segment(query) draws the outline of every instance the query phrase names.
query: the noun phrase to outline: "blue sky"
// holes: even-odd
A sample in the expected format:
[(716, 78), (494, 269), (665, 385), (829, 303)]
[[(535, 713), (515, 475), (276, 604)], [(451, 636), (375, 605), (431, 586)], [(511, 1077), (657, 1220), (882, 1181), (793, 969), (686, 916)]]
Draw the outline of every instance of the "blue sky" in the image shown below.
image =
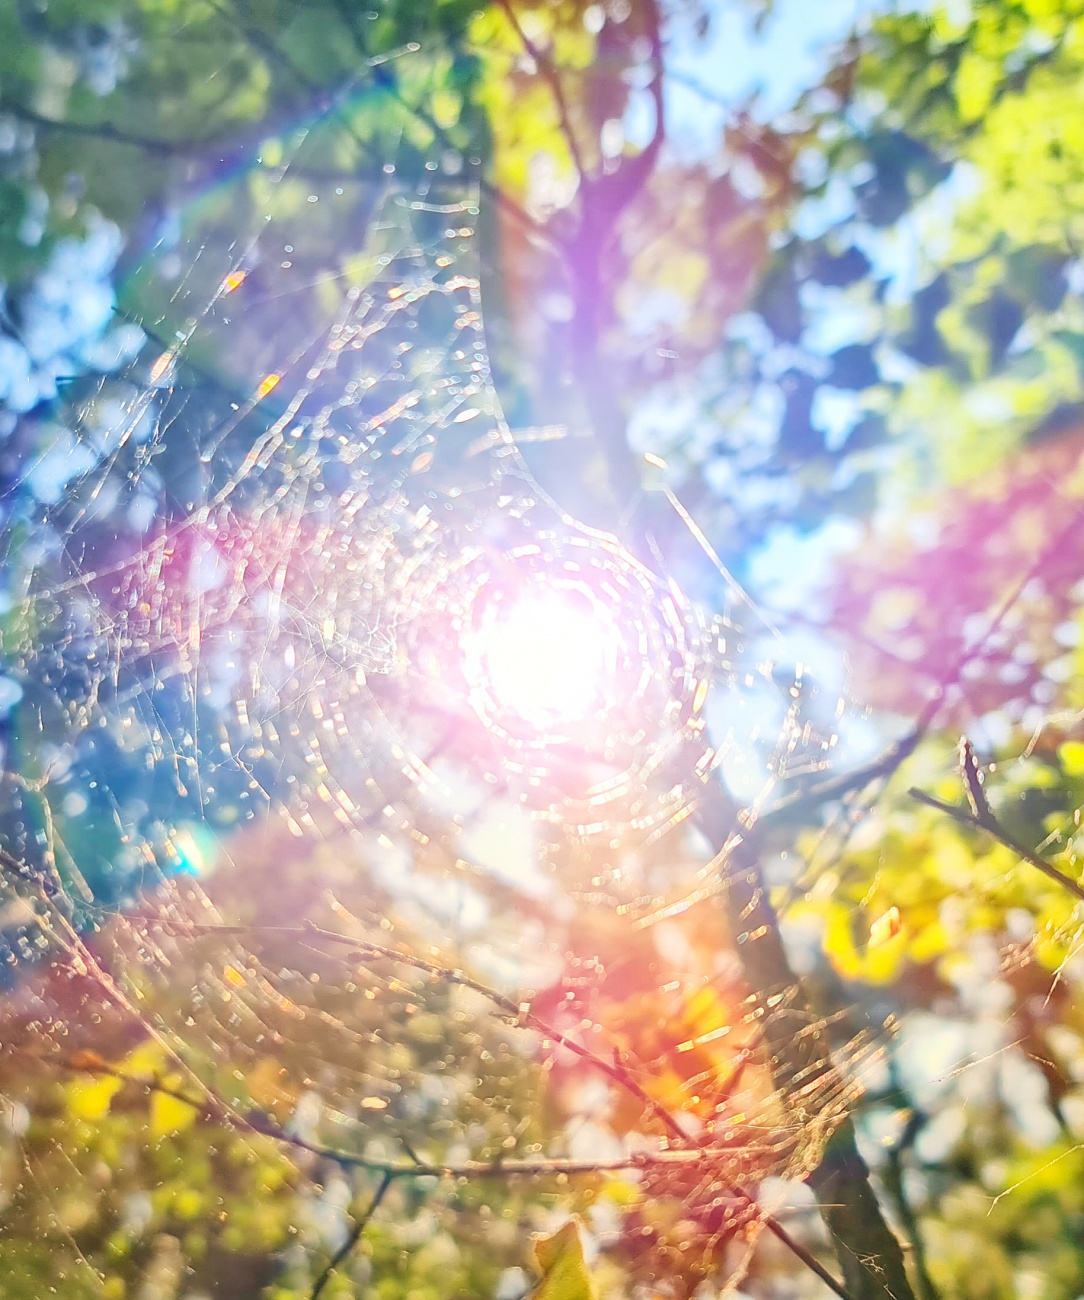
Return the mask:
[[(787, 110), (801, 91), (816, 84), (824, 70), (826, 52), (872, 14), (895, 8), (890, 0), (778, 0), (759, 34), (755, 32), (751, 16), (740, 3), (716, 1), (709, 39), (699, 42), (690, 30), (676, 33), (668, 51), (668, 64), (672, 76), (667, 89), (667, 108), (671, 137), (692, 152), (714, 151), (729, 106), (741, 105), (758, 91), (755, 115), (765, 121)], [(681, 82), (687, 79), (719, 99), (717, 105)]]

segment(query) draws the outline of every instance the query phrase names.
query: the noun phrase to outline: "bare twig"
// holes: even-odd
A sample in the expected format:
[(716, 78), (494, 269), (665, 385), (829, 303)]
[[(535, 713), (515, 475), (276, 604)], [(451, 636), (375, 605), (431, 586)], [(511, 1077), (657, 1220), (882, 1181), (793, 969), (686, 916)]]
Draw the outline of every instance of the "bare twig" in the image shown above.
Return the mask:
[(561, 128), (574, 164), (581, 179), (588, 179), (582, 154), (572, 123), (568, 103), (561, 80), (560, 73), (555, 63), (530, 37), (522, 26), (510, 0), (499, 0), (500, 6), (525, 51), (549, 86), (553, 97)]
[[(656, 1151), (635, 1152), (612, 1160), (580, 1160), (558, 1157), (528, 1159), (502, 1158), (492, 1161), (468, 1161), (457, 1163), (433, 1163), (420, 1160), (404, 1142), (411, 1163), (383, 1161), (315, 1143), (289, 1132), (265, 1114), (232, 1112), (227, 1114), (157, 1080), (132, 1076), (86, 1053), (68, 1062), (69, 1068), (96, 1074), (106, 1074), (178, 1100), (193, 1108), (206, 1120), (268, 1138), (343, 1167), (359, 1169), (379, 1175), (386, 1184), (401, 1178), (478, 1179), (509, 1177), (558, 1177), (698, 1165), (711, 1160), (713, 1148), (664, 1147)], [(853, 1299), (802, 1243), (797, 1242), (774, 1216), (764, 1214), (749, 1193), (723, 1179), (720, 1185), (756, 1210), (765, 1227), (841, 1300)], [(718, 1144), (713, 1152), (733, 1154), (735, 1147)]]
[[(612, 1162), (578, 1161), (559, 1158), (529, 1160), (501, 1159), (492, 1163), (472, 1161), (457, 1165), (425, 1164), (408, 1151), (412, 1164), (381, 1162), (309, 1143), (262, 1116), (243, 1116), (245, 1127), (276, 1138), (295, 1147), (346, 1166), (357, 1167), (394, 1178), (413, 1176), (457, 1177), (532, 1176), (583, 1174), (710, 1161), (713, 1145), (690, 1145), (688, 1136), (666, 1109), (647, 1093), (617, 1056), (612, 1062), (587, 1049), (516, 1001), (474, 979), (465, 972), (392, 948), (364, 941), (313, 925), (295, 927), (210, 925), (171, 921), (143, 915), (133, 918), (190, 934), (283, 936), (311, 943), (315, 938), (337, 946), (349, 947), (354, 960), (379, 959), (402, 963), (440, 980), (466, 987), (484, 997), (515, 1023), (541, 1034), (599, 1070), (635, 1097), (656, 1117), (676, 1144), (654, 1152), (635, 1153)], [(724, 1179), (726, 1190), (754, 1208), (766, 1228), (842, 1300), (854, 1300), (811, 1252), (793, 1238), (774, 1216), (762, 1213), (750, 1192)]]
[[(928, 1115), (913, 1106), (898, 1140), (889, 1147), (882, 1177), (886, 1189), (894, 1204), (902, 1226), (911, 1244), (913, 1269), (919, 1300), (940, 1300), (928, 1267), (928, 1254), (920, 1220), (907, 1194), (904, 1163), (905, 1155), (912, 1150), (917, 1139), (928, 1122)], [(894, 1053), (890, 1059), (890, 1078), (897, 1097), (903, 1101), (906, 1095), (899, 1076), (898, 1062)]]
[(0, 112), (41, 130), (87, 137), (133, 147), (154, 155), (168, 157), (187, 157), (200, 154), (221, 142), (213, 137), (197, 140), (176, 140), (146, 136), (120, 128), (109, 122), (90, 123), (49, 117), (5, 96), (0, 96)]
[(252, 926), (188, 923), (137, 915), (133, 919), (151, 923), (168, 930), (197, 935), (248, 936), (272, 936), (310, 942), (316, 939), (335, 946), (348, 947), (355, 961), (388, 960), (409, 966), (441, 981), (470, 989), (492, 1003), (512, 1022), (538, 1033), (592, 1065), (637, 1098), (665, 1129), (671, 1138), (683, 1144), (688, 1140), (685, 1131), (662, 1105), (645, 1091), (626, 1066), (598, 1055), (531, 1011), (528, 1003), (520, 1003), (457, 969), (393, 948), (358, 939), (319, 926)]
[(393, 1180), (392, 1174), (384, 1173), (369, 1205), (363, 1214), (359, 1216), (346, 1240), (331, 1259), (316, 1281), (310, 1295), (310, 1300), (317, 1300), (335, 1271), (353, 1251), (366, 1227), (379, 1207)]
[(976, 759), (972, 745), (966, 738), (962, 737), (958, 748), (959, 763), (969, 804), (973, 816), (982, 820), (992, 819), (993, 815), (983, 788), (983, 778)]
[[(474, 1160), (452, 1163), (422, 1161), (407, 1148), (409, 1162), (379, 1159), (316, 1143), (289, 1131), (265, 1113), (257, 1111), (245, 1112), (209, 1103), (153, 1077), (135, 1076), (98, 1058), (94, 1053), (79, 1053), (64, 1064), (73, 1071), (108, 1076), (180, 1102), (192, 1108), (205, 1121), (272, 1140), (342, 1167), (364, 1170), (392, 1180), (403, 1178), (473, 1179), (497, 1177), (540, 1177), (598, 1173), (703, 1163), (710, 1153), (701, 1148), (662, 1147), (655, 1151), (642, 1151), (609, 1160), (574, 1159), (562, 1157), (510, 1158), (499, 1157), (492, 1161)], [(737, 1147), (718, 1145), (718, 1153), (733, 1154)]]
[(1033, 850), (1013, 838), (1001, 823), (990, 807), (970, 742), (963, 739), (960, 748), (960, 763), (970, 805), (970, 811), (949, 803), (916, 788), (911, 788), (909, 794), (915, 799), (948, 815), (959, 824), (983, 831), (999, 842), (1019, 858), (1065, 889), (1080, 901), (1084, 901), (1084, 885), (1067, 875)]
[(758, 820), (761, 825), (778, 823), (794, 815), (803, 815), (821, 806), (860, 791), (875, 781), (884, 781), (891, 777), (907, 758), (911, 756), (925, 735), (941, 701), (939, 695), (936, 700), (931, 701), (907, 734), (889, 748), (878, 758), (855, 771), (822, 781), (779, 802), (765, 811)]

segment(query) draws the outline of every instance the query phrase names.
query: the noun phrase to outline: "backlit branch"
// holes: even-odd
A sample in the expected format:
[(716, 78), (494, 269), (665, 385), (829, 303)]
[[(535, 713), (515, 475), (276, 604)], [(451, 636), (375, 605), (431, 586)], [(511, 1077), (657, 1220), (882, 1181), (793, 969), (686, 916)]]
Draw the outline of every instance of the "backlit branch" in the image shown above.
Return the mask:
[(386, 960), (406, 965), (444, 983), (453, 984), (470, 989), (496, 1006), (510, 1022), (540, 1034), (591, 1065), (637, 1098), (668, 1132), (671, 1138), (684, 1143), (688, 1135), (664, 1107), (647, 1093), (624, 1065), (601, 1057), (531, 1011), (528, 1003), (520, 1003), (475, 979), (460, 969), (448, 967), (418, 956), (309, 924), (298, 927), (250, 926), (178, 922), (138, 915), (135, 919), (152, 923), (166, 930), (198, 935), (289, 937), (310, 943), (314, 940), (351, 949), (350, 956), (357, 962)]
[(561, 126), (571, 157), (581, 180), (587, 180), (587, 174), (582, 153), (572, 124), (571, 117), (559, 70), (547, 52), (543, 51), (530, 37), (523, 27), (510, 0), (499, 0), (500, 7), (514, 30), (524, 50), (550, 88)]
[[(298, 1149), (346, 1166), (389, 1177), (488, 1178), (502, 1176), (532, 1177), (599, 1173), (678, 1165), (691, 1165), (710, 1160), (713, 1154), (740, 1148), (713, 1140), (694, 1144), (670, 1113), (650, 1095), (615, 1055), (612, 1061), (596, 1054), (532, 1012), (529, 1008), (461, 971), (427, 959), (310, 924), (298, 927), (252, 926), (188, 923), (143, 916), (134, 919), (190, 935), (252, 936), (257, 935), (293, 938), (310, 944), (315, 940), (350, 949), (349, 958), (357, 962), (378, 959), (404, 964), (439, 981), (466, 987), (492, 1003), (511, 1023), (532, 1030), (569, 1051), (637, 1098), (668, 1132), (670, 1144), (655, 1152), (639, 1152), (611, 1161), (572, 1160), (563, 1158), (529, 1159), (499, 1159), (493, 1162), (471, 1161), (452, 1165), (427, 1163), (415, 1158), (409, 1164), (379, 1161), (311, 1143), (285, 1130), (265, 1116), (230, 1114), (230, 1121), (251, 1131), (271, 1136)], [(753, 1194), (722, 1177), (719, 1184), (729, 1193), (754, 1209), (761, 1222), (803, 1265), (818, 1276), (842, 1300), (855, 1300), (808, 1249), (795, 1240), (776, 1218), (761, 1211)], [(186, 1095), (178, 1098), (195, 1105)]]
[(911, 788), (909, 794), (917, 800), (946, 814), (959, 824), (983, 831), (1048, 878), (1066, 890), (1079, 900), (1084, 902), (1084, 886), (1060, 870), (1033, 850), (1017, 841), (1001, 823), (989, 805), (978, 766), (970, 742), (963, 739), (960, 748), (960, 766), (970, 806), (969, 811), (944, 801), (916, 788)]
[(386, 1172), (381, 1179), (371, 1201), (364, 1214), (359, 1216), (346, 1240), (335, 1253), (315, 1283), (311, 1292), (310, 1300), (317, 1300), (334, 1273), (343, 1262), (353, 1251), (366, 1227), (379, 1207), (394, 1179)]
[[(380, 1160), (316, 1143), (291, 1133), (263, 1113), (243, 1113), (234, 1109), (210, 1105), (156, 1079), (130, 1075), (87, 1053), (81, 1053), (66, 1064), (73, 1070), (113, 1077), (179, 1101), (195, 1110), (203, 1119), (257, 1136), (268, 1137), (298, 1151), (350, 1169), (362, 1170), (381, 1177), (379, 1200), (375, 1198), (350, 1245), (354, 1244), (391, 1183), (400, 1179), (433, 1178), (444, 1180), (557, 1177), (680, 1167), (703, 1167), (715, 1153), (732, 1155), (739, 1148), (717, 1144), (713, 1147), (664, 1147), (655, 1151), (644, 1151), (609, 1160), (588, 1160), (559, 1157), (537, 1158), (499, 1158), (492, 1161), (471, 1160), (453, 1163), (428, 1162), (412, 1156), (409, 1162)], [(763, 1225), (805, 1266), (815, 1273), (841, 1300), (852, 1300), (849, 1294), (805, 1247), (798, 1243), (774, 1216), (764, 1214), (750, 1194), (724, 1180), (720, 1181), (727, 1191), (755, 1210)], [(329, 1266), (328, 1273), (346, 1256), (342, 1251)]]
[[(406, 1178), (472, 1179), (503, 1177), (537, 1177), (590, 1174), (676, 1166), (688, 1166), (703, 1162), (708, 1154), (700, 1147), (664, 1147), (658, 1150), (637, 1152), (607, 1160), (576, 1159), (561, 1157), (515, 1158), (500, 1157), (491, 1161), (430, 1162), (416, 1157), (408, 1150), (408, 1161), (379, 1159), (312, 1141), (288, 1130), (262, 1111), (243, 1111), (216, 1105), (155, 1078), (132, 1074), (105, 1062), (92, 1053), (80, 1052), (66, 1062), (67, 1068), (82, 1073), (110, 1077), (189, 1106), (203, 1120), (255, 1136), (269, 1138), (295, 1150), (344, 1167), (372, 1173), (391, 1180)], [(720, 1153), (732, 1154), (738, 1147), (719, 1145)]]

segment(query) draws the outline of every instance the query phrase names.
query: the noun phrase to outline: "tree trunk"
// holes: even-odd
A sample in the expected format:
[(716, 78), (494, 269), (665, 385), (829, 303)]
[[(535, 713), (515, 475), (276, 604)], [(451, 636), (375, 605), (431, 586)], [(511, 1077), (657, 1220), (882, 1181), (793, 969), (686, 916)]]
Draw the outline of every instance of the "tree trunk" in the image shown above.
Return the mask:
[[(824, 1126), (830, 1097), (839, 1095), (825, 1076), (836, 1074), (827, 1040), (788, 961), (775, 913), (762, 880), (757, 849), (751, 837), (737, 840), (738, 810), (718, 786), (697, 818), (716, 852), (735, 840), (723, 869), (727, 877), (724, 896), (746, 983), (765, 1007), (764, 1030), (774, 1083), (797, 1122)], [(605, 267), (617, 218), (647, 180), (662, 133), (662, 119), (651, 154), (636, 161), (635, 173), (583, 183), (581, 219), (576, 235), (565, 243), (565, 259), (575, 308), (569, 330), (570, 368), (585, 422), (603, 458), (609, 482), (611, 519), (593, 521), (624, 536), (631, 551), (650, 566), (649, 547), (631, 521), (640, 488), (640, 469), (627, 443), (627, 415), (610, 379), (603, 342), (609, 319), (611, 300)], [(884, 1219), (847, 1116), (836, 1122), (824, 1160), (810, 1178), (833, 1243), (851, 1300), (914, 1300), (899, 1243)]]
[[(696, 820), (717, 851), (732, 843), (721, 870), (725, 875), (723, 897), (746, 982), (766, 1009), (762, 1029), (770, 1057), (773, 1079), (795, 1121), (816, 1127), (832, 1121), (825, 1111), (835, 1091), (828, 1077), (836, 1074), (828, 1043), (791, 967), (782, 941), (777, 917), (762, 878), (755, 840), (748, 836), (736, 841), (737, 811), (720, 790), (711, 806), (701, 809)], [(852, 1300), (915, 1300), (899, 1243), (883, 1217), (866, 1165), (857, 1148), (853, 1125), (847, 1116), (837, 1123), (819, 1164), (809, 1177), (843, 1273), (845, 1286)]]

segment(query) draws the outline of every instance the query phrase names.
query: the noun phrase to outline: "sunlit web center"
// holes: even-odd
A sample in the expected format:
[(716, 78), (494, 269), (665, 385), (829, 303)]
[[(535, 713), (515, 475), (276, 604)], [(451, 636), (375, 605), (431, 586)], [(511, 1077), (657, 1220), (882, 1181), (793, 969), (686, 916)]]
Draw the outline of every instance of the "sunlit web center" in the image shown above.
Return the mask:
[(580, 595), (557, 587), (523, 593), (508, 605), (499, 607), (484, 629), (480, 650), (484, 673), (491, 696), (500, 708), (512, 711), (539, 728), (581, 720), (601, 705), (615, 671), (620, 641), (619, 631), (611, 618)]

